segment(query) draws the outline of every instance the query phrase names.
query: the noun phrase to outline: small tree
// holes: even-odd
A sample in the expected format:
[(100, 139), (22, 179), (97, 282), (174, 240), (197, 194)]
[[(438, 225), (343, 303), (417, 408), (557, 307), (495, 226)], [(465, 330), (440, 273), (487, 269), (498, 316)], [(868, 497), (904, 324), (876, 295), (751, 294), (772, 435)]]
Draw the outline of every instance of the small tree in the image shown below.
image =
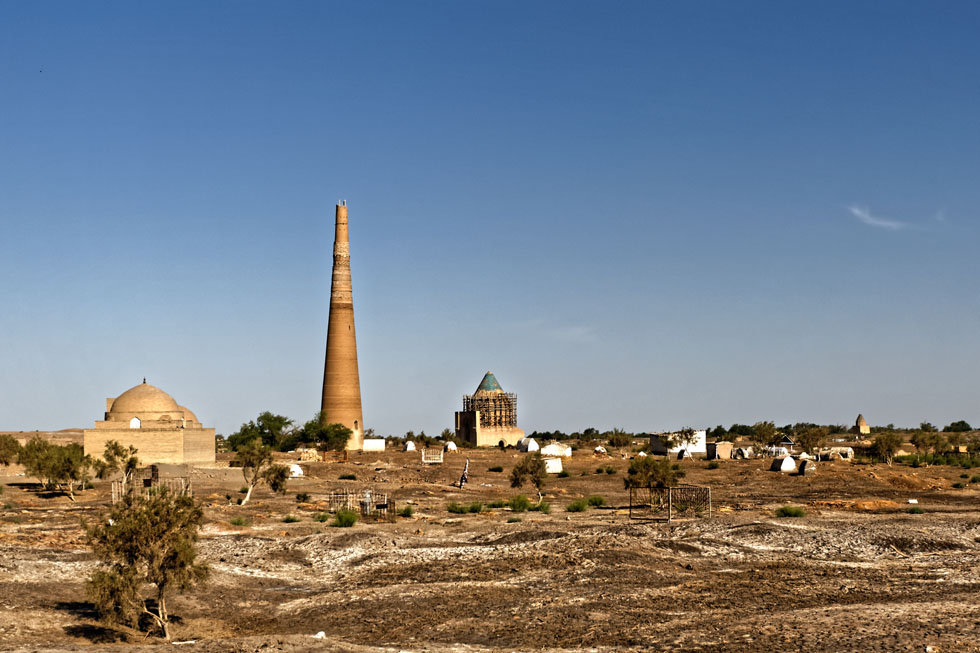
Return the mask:
[(621, 448), (632, 446), (632, 434), (620, 428), (613, 428), (613, 430), (604, 434), (610, 447)]
[(104, 479), (117, 471), (122, 471), (124, 484), (126, 488), (130, 487), (133, 475), (139, 466), (140, 460), (136, 455), (139, 451), (131, 444), (127, 449), (113, 439), (106, 442), (102, 460), (95, 461), (97, 478)]
[(772, 421), (760, 421), (753, 425), (751, 438), (753, 443), (758, 447), (763, 454), (767, 447), (772, 447), (778, 442), (780, 437)]
[(299, 436), (303, 441), (313, 443), (322, 451), (341, 451), (345, 449), (354, 431), (340, 423), (323, 424), (323, 412), (318, 412), (313, 418), (305, 423), (299, 432)]
[(8, 434), (0, 434), (0, 466), (8, 466), (14, 462), (20, 453), (21, 448), (17, 440), (12, 436)]
[(36, 478), (47, 489), (59, 490), (68, 496), (73, 502), (76, 484), (80, 491), (84, 489), (84, 485), (90, 478), (90, 473), (93, 462), (90, 456), (84, 454), (83, 448), (77, 444), (58, 446), (36, 437), (23, 446), (18, 455), (18, 462), (23, 465), (27, 474)]
[(872, 454), (890, 466), (896, 453), (903, 443), (903, 439), (900, 434), (893, 432), (886, 432), (878, 435), (874, 440), (872, 444)]
[(920, 430), (924, 432), (936, 432), (937, 428), (929, 422), (921, 422), (920, 425)]
[(539, 504), (543, 497), (542, 490), (547, 479), (546, 469), (544, 460), (540, 453), (537, 452), (524, 457), (512, 470), (510, 479), (512, 488), (520, 488), (526, 483), (533, 485), (538, 493)]
[(943, 432), (968, 432), (972, 430), (972, 428), (969, 423), (964, 420), (958, 420), (960, 421), (955, 421), (948, 425), (943, 428)]
[(823, 426), (810, 425), (801, 428), (795, 432), (796, 442), (805, 452), (811, 452), (823, 446), (828, 436), (828, 432), (827, 428)]
[(246, 495), (241, 501), (241, 505), (245, 505), (249, 501), (254, 488), (261, 482), (266, 482), (273, 491), (279, 493), (285, 493), (285, 488), (289, 473), (288, 468), (283, 465), (274, 464), (271, 447), (263, 444), (257, 438), (247, 443), (240, 445), (236, 454), (235, 461), (241, 465), (243, 475), (248, 489)]
[(656, 458), (649, 456), (633, 458), (623, 483), (626, 489), (644, 487), (670, 487), (680, 478), (684, 475), (684, 471), (676, 470), (667, 458)]
[(293, 428), (294, 422), (290, 418), (265, 411), (260, 413), (256, 420), (243, 424), (238, 431), (228, 436), (227, 441), (230, 448), (237, 451), (240, 446), (253, 440), (259, 438), (264, 445), (279, 451), (287, 451), (295, 447), (298, 441), (297, 430)]
[[(110, 512), (106, 521), (87, 530), (89, 542), (102, 565), (87, 581), (86, 590), (101, 617), (109, 623), (120, 623), (137, 626), (141, 614), (149, 616), (166, 639), (170, 639), (170, 618), (167, 608), (167, 596), (173, 592), (183, 592), (206, 580), (208, 573), (206, 564), (196, 562), (195, 544), (203, 521), (203, 510), (191, 497), (174, 495), (165, 488), (157, 488), (142, 497), (127, 496)], [(155, 602), (152, 606), (143, 595), (143, 588), (148, 585), (155, 586)]]

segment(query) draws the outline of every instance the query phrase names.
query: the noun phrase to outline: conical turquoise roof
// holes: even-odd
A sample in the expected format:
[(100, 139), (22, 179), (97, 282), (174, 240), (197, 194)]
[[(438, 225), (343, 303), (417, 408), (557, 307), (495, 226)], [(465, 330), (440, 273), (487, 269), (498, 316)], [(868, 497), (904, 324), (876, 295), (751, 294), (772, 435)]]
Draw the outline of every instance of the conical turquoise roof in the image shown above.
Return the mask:
[(502, 391), (502, 389), (492, 372), (488, 371), (483, 378), (477, 389), (477, 392), (482, 391), (492, 392), (493, 391)]

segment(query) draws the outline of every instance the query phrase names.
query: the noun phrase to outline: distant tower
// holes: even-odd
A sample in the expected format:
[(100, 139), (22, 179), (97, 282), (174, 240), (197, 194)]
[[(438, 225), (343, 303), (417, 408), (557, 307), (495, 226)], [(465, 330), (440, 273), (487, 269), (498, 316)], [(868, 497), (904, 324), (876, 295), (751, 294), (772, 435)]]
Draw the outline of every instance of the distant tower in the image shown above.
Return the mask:
[(862, 414), (859, 414), (856, 421), (855, 426), (852, 430), (854, 433), (861, 434), (870, 434), (870, 428)]
[(333, 265), (330, 304), (321, 408), (324, 425), (338, 423), (345, 425), (353, 431), (346, 448), (360, 450), (363, 444), (363, 426), (352, 296), (347, 207), (345, 201), (336, 206), (335, 239), (333, 253)]
[(524, 436), (524, 432), (517, 427), (517, 399), (516, 394), (504, 392), (494, 375), (488, 370), (474, 394), (463, 396), (463, 410), (455, 413), (456, 436), (465, 440), (476, 446), (516, 445)]

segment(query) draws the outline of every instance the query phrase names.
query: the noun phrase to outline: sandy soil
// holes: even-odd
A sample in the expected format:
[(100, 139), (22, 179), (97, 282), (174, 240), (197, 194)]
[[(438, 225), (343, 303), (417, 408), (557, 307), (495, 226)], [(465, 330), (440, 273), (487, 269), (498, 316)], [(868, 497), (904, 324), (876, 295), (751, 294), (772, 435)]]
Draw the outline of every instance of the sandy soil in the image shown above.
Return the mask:
[[(508, 508), (461, 516), (446, 512), (447, 502), (489, 501), (514, 496), (506, 477), (517, 455), (493, 450), (449, 455), (441, 467), (423, 468), (414, 453), (355, 454), (349, 463), (312, 464), (307, 478), (292, 481), (284, 498), (261, 490), (246, 508), (232, 504), (242, 483), (239, 470), (214, 468), (194, 471), (195, 494), (208, 508), (200, 554), (213, 568), (208, 588), (174, 599), (175, 637), (184, 649), (206, 651), (424, 651), (664, 649), (690, 651), (851, 650), (980, 651), (980, 510), (977, 490), (951, 488), (967, 470), (949, 467), (919, 468), (823, 463), (812, 478), (770, 473), (764, 461), (725, 461), (714, 471), (703, 461), (685, 461), (686, 481), (712, 487), (713, 516), (662, 523), (629, 521), (622, 479), (629, 461), (577, 453), (566, 465), (571, 477), (550, 479), (545, 493), (553, 512), (513, 514)], [(98, 486), (73, 504), (63, 497), (43, 497), (14, 468), (3, 470), (0, 521), (0, 649), (8, 651), (142, 650), (162, 644), (137, 632), (100, 625), (84, 596), (83, 583), (95, 564), (85, 544), (80, 518), (95, 520), (106, 510), (108, 488)], [(324, 492), (344, 487), (385, 489), (417, 509), (413, 517), (340, 529), (313, 520)], [(611, 506), (582, 513), (564, 512), (569, 501), (593, 494), (603, 495)], [(775, 508), (790, 503), (807, 508), (803, 519), (777, 518)], [(452, 486), (469, 454), (471, 482), (462, 491)], [(925, 513), (907, 514), (908, 499), (916, 499)], [(310, 492), (311, 503), (297, 504), (296, 492)], [(231, 526), (232, 518), (247, 517), (251, 526)], [(595, 474), (598, 467), (613, 466), (616, 474)], [(283, 523), (286, 513), (301, 518), (297, 523)], [(352, 473), (358, 481), (339, 481), (339, 475)], [(487, 471), (502, 464), (505, 473)]]

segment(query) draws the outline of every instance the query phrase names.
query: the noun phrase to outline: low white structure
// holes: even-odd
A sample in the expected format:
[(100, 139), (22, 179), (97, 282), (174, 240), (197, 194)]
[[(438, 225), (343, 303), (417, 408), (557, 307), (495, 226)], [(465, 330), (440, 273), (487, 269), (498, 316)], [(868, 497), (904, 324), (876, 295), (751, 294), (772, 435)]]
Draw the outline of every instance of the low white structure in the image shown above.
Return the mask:
[(545, 465), (545, 469), (546, 473), (553, 474), (557, 474), (563, 471), (562, 459), (558, 458), (549, 457), (544, 459)]
[(607, 452), (606, 448), (601, 445), (599, 445), (594, 448), (593, 454), (607, 454)]
[(545, 446), (540, 449), (541, 454), (545, 456), (562, 457), (572, 457), (572, 447), (558, 443), (552, 443)]
[(289, 477), (292, 478), (303, 477), (304, 473), (302, 467), (295, 463), (289, 464)]
[(362, 451), (369, 452), (384, 452), (386, 441), (382, 438), (368, 438), (363, 441)]
[(652, 453), (663, 455), (672, 454), (676, 454), (685, 449), (691, 455), (701, 454), (706, 455), (707, 453), (706, 430), (700, 430), (695, 430), (687, 442), (680, 442), (678, 432), (654, 434), (650, 436), (650, 449)]
[(770, 471), (786, 473), (791, 473), (796, 471), (796, 461), (792, 458), (787, 456), (783, 457), (775, 458), (771, 464)]
[(412, 451), (416, 451), (416, 446), (414, 442), (415, 441), (407, 441), (403, 447), (403, 451), (408, 452)]
[(532, 438), (523, 438), (518, 442), (517, 449), (523, 452), (532, 452), (539, 451), (540, 447), (538, 443)]
[(450, 441), (444, 446), (443, 450), (446, 452), (457, 452), (458, 450), (457, 446), (454, 442)]

